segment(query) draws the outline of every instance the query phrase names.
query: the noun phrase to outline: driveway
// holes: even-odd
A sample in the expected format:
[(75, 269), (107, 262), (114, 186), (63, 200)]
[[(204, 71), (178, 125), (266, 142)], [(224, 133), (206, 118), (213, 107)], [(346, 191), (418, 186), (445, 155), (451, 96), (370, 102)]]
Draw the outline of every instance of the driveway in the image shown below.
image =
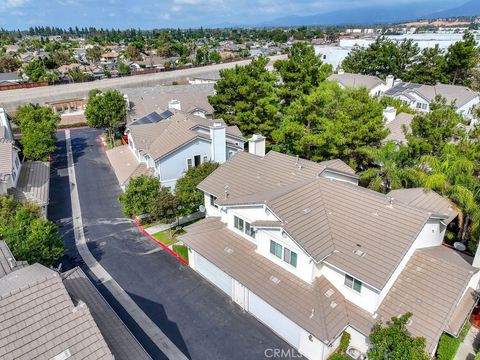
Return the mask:
[[(110, 167), (98, 137), (100, 131), (89, 129), (78, 129), (71, 132), (73, 152), (85, 234), (90, 251), (100, 263), (148, 316), (186, 356), (193, 359), (265, 359), (264, 350), (274, 348), (289, 350), (290, 346), (250, 315), (244, 312), (217, 289), (142, 234), (131, 220), (124, 217), (117, 199), (121, 192), (116, 178)], [(77, 253), (72, 229), (71, 208), (64, 133), (59, 132), (57, 153), (53, 157), (49, 217), (61, 225), (61, 230), (67, 250), (63, 264), (67, 268), (76, 264)], [(166, 358), (101, 284), (97, 283), (99, 289), (154, 359)]]

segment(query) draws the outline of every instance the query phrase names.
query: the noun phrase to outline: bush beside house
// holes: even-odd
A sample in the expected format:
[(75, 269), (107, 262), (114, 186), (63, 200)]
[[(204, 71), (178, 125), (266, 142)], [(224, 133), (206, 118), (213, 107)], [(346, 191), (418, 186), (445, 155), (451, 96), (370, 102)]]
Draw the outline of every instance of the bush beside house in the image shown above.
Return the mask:
[(468, 332), (471, 326), (471, 325), (468, 321), (462, 329), (458, 337), (456, 338), (452, 336), (447, 334), (443, 334), (440, 339), (439, 344), (437, 351), (437, 356), (438, 360), (453, 360), (459, 348), (461, 343), (464, 339)]

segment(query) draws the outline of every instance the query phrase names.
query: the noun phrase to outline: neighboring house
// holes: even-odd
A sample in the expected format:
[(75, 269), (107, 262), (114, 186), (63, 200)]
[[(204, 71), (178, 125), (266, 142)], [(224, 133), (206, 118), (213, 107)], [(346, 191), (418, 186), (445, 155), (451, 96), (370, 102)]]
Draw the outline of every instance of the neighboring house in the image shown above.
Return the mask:
[(120, 185), (125, 188), (130, 178), (146, 173), (151, 173), (158, 178), (163, 186), (174, 189), (177, 180), (182, 177), (189, 168), (198, 166), (204, 162), (211, 161), (222, 163), (239, 151), (243, 151), (245, 140), (236, 126), (226, 126), (222, 119), (213, 120), (176, 110), (160, 113), (156, 113), (130, 123), (127, 128), (129, 156), (125, 154), (126, 146), (116, 148), (108, 152), (110, 161), (116, 172)]
[(457, 214), (449, 201), (436, 194), (420, 189), (411, 189), (386, 195), (358, 186), (358, 178), (353, 170), (339, 159), (317, 163), (271, 151), (264, 156), (265, 143), (255, 136), (249, 145), (249, 153), (241, 152), (223, 164), (197, 187), (204, 192), (207, 218), (186, 228), (187, 233), (180, 238), (189, 248), (189, 265), (223, 291), (237, 304), (265, 324), (310, 360), (326, 360), (338, 346), (343, 332), (351, 333), (351, 341), (347, 353), (358, 359), (369, 350), (369, 334), (374, 323), (410, 312), (414, 313), (407, 328), (414, 336), (425, 336), (428, 353), (433, 354), (443, 331), (456, 337), (477, 301), (474, 291), (478, 286), (480, 273), (468, 257), (442, 245), (447, 225)]
[(423, 112), (430, 112), (430, 103), (433, 102), (438, 95), (446, 99), (447, 103), (455, 106), (457, 113), (462, 115), (469, 120), (473, 119), (472, 109), (480, 103), (480, 94), (467, 87), (462, 86), (442, 84), (433, 85), (429, 85), (401, 82), (384, 92), (386, 96), (390, 96), (403, 101), (409, 105), (413, 109)]
[(221, 79), (220, 72), (218, 71), (214, 71), (212, 72), (207, 73), (200, 75), (198, 75), (189, 80), (189, 84), (193, 85), (198, 84), (214, 84), (219, 80)]
[(388, 106), (383, 112), (383, 116), (385, 123), (385, 128), (389, 129), (389, 133), (383, 141), (393, 141), (399, 144), (406, 144), (407, 140), (404, 131), (404, 126), (409, 132), (414, 115), (402, 112), (398, 114), (395, 108)]
[(111, 52), (107, 52), (101, 55), (101, 62), (108, 63), (116, 62), (120, 55), (118, 52), (114, 51), (109, 51)]
[(8, 118), (4, 110), (0, 108), (0, 195), (12, 195), (16, 199), (20, 201), (34, 202), (41, 208), (43, 217), (46, 218), (49, 199), (50, 164), (47, 162), (33, 161), (35, 162), (21, 162), (19, 158), (19, 149), (15, 144)]
[(329, 80), (338, 82), (342, 88), (366, 88), (371, 96), (381, 96), (392, 86), (394, 80), (392, 76), (388, 77), (386, 82), (375, 76), (365, 75), (359, 74), (347, 73), (340, 69), (337, 74), (330, 75), (327, 79)]
[(22, 80), (18, 75), (16, 72), (9, 72), (5, 73), (0, 73), (0, 86), (3, 85), (9, 85), (16, 84), (22, 81)]
[(154, 112), (161, 113), (168, 109), (171, 110), (179, 110), (207, 118), (212, 118), (214, 110), (208, 101), (208, 97), (214, 95), (214, 89), (212, 84), (200, 84), (195, 85), (157, 86), (154, 87), (125, 89), (124, 93), (129, 97), (130, 109), (128, 113), (129, 122), (146, 116)]
[(5, 242), (0, 240), (0, 329), (0, 359), (37, 359), (41, 360), (84, 359), (109, 359), (124, 360), (135, 359), (148, 360), (149, 356), (80, 268), (75, 268), (65, 273), (59, 273), (37, 263), (32, 265), (25, 262), (16, 261)]

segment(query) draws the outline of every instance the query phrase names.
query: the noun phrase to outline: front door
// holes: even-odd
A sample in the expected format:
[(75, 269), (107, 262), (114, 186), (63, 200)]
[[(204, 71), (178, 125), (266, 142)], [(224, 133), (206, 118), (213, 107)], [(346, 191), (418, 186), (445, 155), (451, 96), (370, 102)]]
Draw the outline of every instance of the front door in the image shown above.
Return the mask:
[(201, 156), (199, 155), (195, 155), (194, 158), (194, 166), (196, 167), (200, 165), (201, 163)]

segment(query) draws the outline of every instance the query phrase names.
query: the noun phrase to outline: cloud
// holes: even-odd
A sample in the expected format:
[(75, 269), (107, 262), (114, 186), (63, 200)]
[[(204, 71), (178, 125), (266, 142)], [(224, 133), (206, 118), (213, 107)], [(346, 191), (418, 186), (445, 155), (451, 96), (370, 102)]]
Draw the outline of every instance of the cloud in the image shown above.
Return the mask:
[(25, 6), (28, 2), (30, 0), (4, 0), (0, 2), (0, 8), (5, 8), (7, 9), (12, 8), (16, 8)]

